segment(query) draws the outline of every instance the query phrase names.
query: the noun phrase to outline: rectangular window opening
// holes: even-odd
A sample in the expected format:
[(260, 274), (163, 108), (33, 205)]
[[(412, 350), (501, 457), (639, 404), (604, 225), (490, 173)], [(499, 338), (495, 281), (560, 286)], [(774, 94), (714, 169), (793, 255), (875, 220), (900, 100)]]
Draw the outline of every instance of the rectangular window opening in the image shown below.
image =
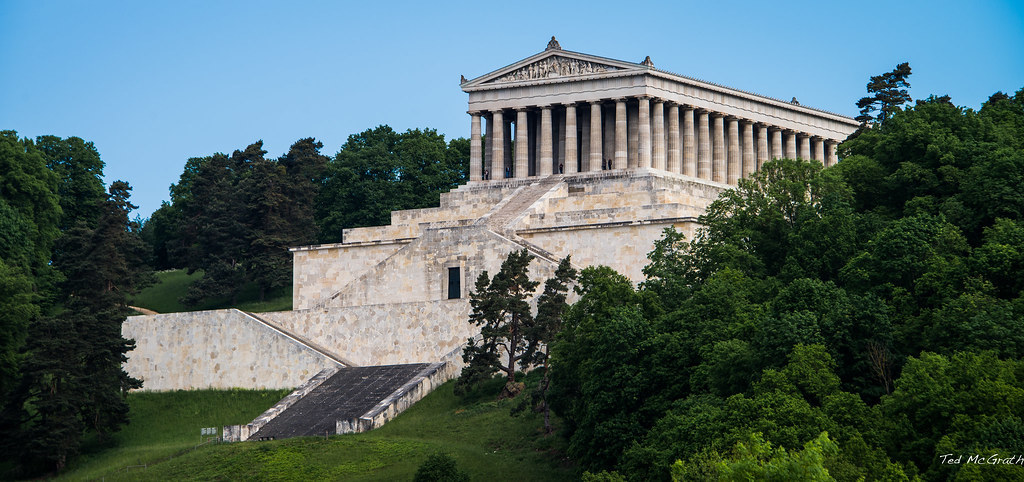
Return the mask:
[(457, 299), (461, 298), (461, 286), (460, 267), (448, 267), (448, 299)]

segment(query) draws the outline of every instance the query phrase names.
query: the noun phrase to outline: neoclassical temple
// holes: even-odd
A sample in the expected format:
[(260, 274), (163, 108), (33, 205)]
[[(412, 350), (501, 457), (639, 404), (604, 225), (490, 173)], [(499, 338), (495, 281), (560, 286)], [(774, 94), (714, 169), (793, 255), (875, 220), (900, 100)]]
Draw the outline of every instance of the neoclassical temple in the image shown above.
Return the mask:
[(468, 298), (475, 280), (483, 273), (496, 274), (508, 253), (525, 249), (534, 256), (529, 275), (535, 279), (549, 278), (566, 255), (580, 269), (598, 264), (611, 267), (635, 283), (643, 282), (648, 252), (669, 227), (691, 237), (700, 227), (700, 217), (721, 193), (769, 159), (781, 157), (815, 159), (829, 166), (836, 162), (835, 147), (858, 127), (851, 118), (658, 70), (649, 59), (633, 63), (562, 50), (553, 38), (543, 52), (471, 80), (463, 79), (459, 87), (469, 94), (471, 161), (470, 182), (440, 196), (438, 207), (392, 212), (389, 225), (346, 229), (340, 243), (293, 247), (293, 310), (255, 314), (229, 310), (131, 317), (123, 326), (124, 335), (138, 342), (125, 368), (152, 389), (219, 387), (295, 387), (324, 368), (445, 362), (440, 379), (457, 372), (463, 343), (480, 331), (467, 321), (471, 308)]
[(498, 70), (461, 83), (461, 88), (470, 95), (471, 137), (470, 181), (481, 181), (646, 167), (734, 185), (739, 177), (749, 175), (768, 159), (786, 157), (818, 160), (828, 167), (836, 162), (835, 146), (857, 129), (857, 122), (848, 117), (800, 105), (795, 99), (787, 102), (656, 69), (649, 56), (640, 64), (564, 50), (553, 36), (544, 51)]

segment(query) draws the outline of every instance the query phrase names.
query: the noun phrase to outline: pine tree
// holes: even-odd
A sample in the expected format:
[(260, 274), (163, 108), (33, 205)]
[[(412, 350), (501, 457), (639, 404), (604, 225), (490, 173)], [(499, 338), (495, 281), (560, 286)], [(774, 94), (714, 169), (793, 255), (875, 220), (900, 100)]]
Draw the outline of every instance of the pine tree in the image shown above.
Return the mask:
[(135, 207), (128, 202), (130, 188), (127, 183), (117, 181), (111, 184), (106, 201), (100, 204), (95, 227), (80, 220), (58, 240), (54, 255), (54, 265), (66, 279), (60, 286), (63, 311), (33, 324), (28, 342), (22, 380), (2, 417), (2, 427), (20, 435), (14, 439), (29, 440), (22, 444), (4, 447), (17, 455), (27, 475), (47, 470), (59, 471), (77, 450), (84, 431), (91, 431), (103, 438), (128, 422), (127, 392), (141, 386), (141, 382), (129, 376), (122, 368), (127, 352), (134, 348), (134, 342), (121, 337), (121, 325), (128, 312), (126, 298), (153, 278), (143, 263), (146, 248), (128, 214)]
[[(862, 127), (873, 121), (884, 123), (898, 109), (912, 99), (907, 90), (911, 86), (907, 80), (911, 73), (910, 63), (904, 62), (897, 65), (893, 71), (871, 77), (866, 89), (871, 95), (860, 99), (857, 103), (857, 107), (861, 109), (860, 114), (854, 119), (861, 122)], [(873, 114), (876, 110), (878, 114)]]
[(530, 361), (537, 346), (529, 340), (527, 335), (534, 326), (534, 320), (527, 299), (540, 284), (528, 278), (528, 265), (534, 257), (525, 250), (509, 253), (498, 272), (491, 280), (485, 270), (477, 279), (475, 289), (470, 295), (472, 310), (469, 321), (481, 327), (481, 341), (478, 345), (472, 338), (464, 350), (463, 359), (466, 363), (457, 386), (462, 389), (499, 371), (505, 373), (506, 383), (499, 398), (514, 398), (522, 389), (522, 384), (516, 382), (515, 372), (521, 361)]
[(563, 314), (568, 307), (567, 296), (569, 285), (576, 277), (577, 273), (571, 264), (570, 257), (566, 256), (560, 263), (553, 278), (548, 279), (545, 283), (543, 292), (537, 299), (537, 314), (534, 325), (527, 333), (527, 338), (533, 350), (532, 364), (542, 368), (544, 375), (534, 395), (535, 402), (544, 414), (545, 430), (549, 433), (553, 430), (550, 421), (550, 409), (547, 399), (548, 389), (550, 385), (549, 370), (549, 362), (550, 346), (562, 328)]

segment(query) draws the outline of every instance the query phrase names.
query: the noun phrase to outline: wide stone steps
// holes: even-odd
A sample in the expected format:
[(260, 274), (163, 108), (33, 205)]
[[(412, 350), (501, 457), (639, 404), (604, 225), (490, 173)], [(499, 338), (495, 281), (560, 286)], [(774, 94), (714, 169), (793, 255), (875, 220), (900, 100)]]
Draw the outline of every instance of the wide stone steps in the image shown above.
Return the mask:
[(520, 216), (523, 212), (535, 203), (555, 185), (562, 181), (561, 176), (549, 176), (536, 183), (526, 187), (518, 192), (513, 199), (508, 202), (488, 218), (487, 224), (490, 229), (497, 231), (504, 231), (509, 229), (509, 223)]
[(282, 411), (251, 435), (248, 440), (267, 440), (306, 436), (336, 435), (339, 421), (346, 421), (362, 417), (418, 377), (432, 364), (417, 364), (355, 367), (342, 368)]

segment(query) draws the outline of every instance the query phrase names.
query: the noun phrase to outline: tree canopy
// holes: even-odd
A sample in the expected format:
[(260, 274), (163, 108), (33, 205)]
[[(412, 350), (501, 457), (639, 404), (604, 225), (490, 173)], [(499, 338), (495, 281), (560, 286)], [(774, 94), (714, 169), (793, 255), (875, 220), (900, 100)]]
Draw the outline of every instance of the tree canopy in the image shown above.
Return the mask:
[(670, 229), (656, 244), (639, 288), (608, 268), (587, 268), (580, 277), (577, 302), (566, 311), (565, 327), (552, 348), (550, 402), (562, 421), (570, 456), (589, 471), (619, 470), (628, 479), (643, 480), (787, 477), (906, 480), (921, 476), (927, 480), (979, 476), (976, 468), (940, 464), (937, 453), (1019, 453), (1022, 345), (1024, 341), (1024, 257), (1024, 141), (1024, 88), (1014, 95), (996, 94), (977, 111), (954, 106), (947, 97), (930, 97), (904, 109), (900, 89), (910, 68), (871, 80), (881, 92), (888, 84), (897, 90), (878, 97), (876, 122), (839, 146), (842, 161), (827, 170), (816, 162), (784, 159), (766, 163), (760, 171), (722, 194), (699, 220), (702, 227), (691, 240)]
[(128, 422), (127, 391), (142, 385), (123, 371), (122, 364), (135, 343), (121, 337), (121, 325), (127, 313), (127, 297), (150, 281), (151, 274), (146, 263), (149, 250), (139, 236), (139, 225), (130, 220), (130, 185), (116, 180), (105, 191), (101, 180), (103, 164), (95, 147), (82, 139), (41, 136), (34, 141), (17, 138), (16, 132), (6, 131), (0, 134), (0, 229), (0, 393), (0, 425), (7, 436), (2, 442), (4, 457), (15, 462), (22, 477), (61, 469), (76, 452), (84, 433), (91, 432), (102, 438)]

